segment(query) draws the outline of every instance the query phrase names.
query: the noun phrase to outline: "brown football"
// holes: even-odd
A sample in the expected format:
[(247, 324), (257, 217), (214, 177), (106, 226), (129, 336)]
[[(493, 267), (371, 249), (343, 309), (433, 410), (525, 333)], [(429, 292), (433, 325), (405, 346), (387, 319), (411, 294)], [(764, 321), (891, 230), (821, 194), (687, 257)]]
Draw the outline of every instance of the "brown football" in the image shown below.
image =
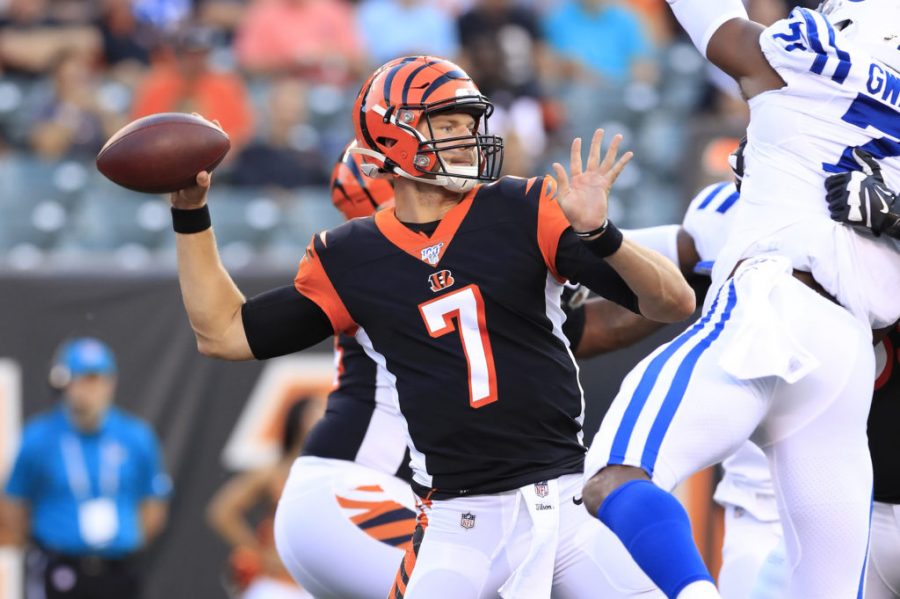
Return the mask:
[(98, 170), (111, 181), (131, 190), (149, 193), (168, 193), (192, 186), (199, 171), (212, 171), (224, 158), (230, 148), (230, 140), (227, 134), (213, 123), (201, 117), (185, 113), (159, 113), (138, 119), (121, 128), (107, 141), (98, 154), (96, 162)]

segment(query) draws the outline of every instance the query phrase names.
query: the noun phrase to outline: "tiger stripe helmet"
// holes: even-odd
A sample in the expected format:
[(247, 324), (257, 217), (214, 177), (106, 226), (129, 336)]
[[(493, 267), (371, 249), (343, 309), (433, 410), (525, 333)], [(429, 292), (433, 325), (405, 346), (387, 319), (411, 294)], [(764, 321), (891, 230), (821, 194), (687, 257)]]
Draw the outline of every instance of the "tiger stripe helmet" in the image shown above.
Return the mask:
[[(368, 175), (379, 171), (461, 192), (469, 190), (478, 183), (497, 180), (502, 167), (503, 143), (501, 138), (488, 134), (488, 120), (493, 111), (493, 104), (481, 94), (474, 82), (459, 66), (445, 59), (429, 56), (407, 56), (390, 61), (378, 69), (362, 87), (354, 105), (353, 117), (357, 146), (349, 151), (364, 155), (363, 166)], [(435, 140), (429, 116), (447, 112), (466, 112), (475, 118), (476, 128), (473, 134)], [(469, 165), (451, 164), (440, 156), (444, 151), (474, 148), (475, 164)], [(417, 129), (424, 120), (431, 135), (427, 137)]]
[(333, 205), (348, 219), (372, 215), (379, 209), (392, 205), (394, 196), (393, 186), (390, 181), (384, 178), (374, 178), (363, 173), (362, 169), (363, 155), (350, 152), (351, 148), (357, 146), (355, 141), (349, 144), (333, 168), (330, 187)]

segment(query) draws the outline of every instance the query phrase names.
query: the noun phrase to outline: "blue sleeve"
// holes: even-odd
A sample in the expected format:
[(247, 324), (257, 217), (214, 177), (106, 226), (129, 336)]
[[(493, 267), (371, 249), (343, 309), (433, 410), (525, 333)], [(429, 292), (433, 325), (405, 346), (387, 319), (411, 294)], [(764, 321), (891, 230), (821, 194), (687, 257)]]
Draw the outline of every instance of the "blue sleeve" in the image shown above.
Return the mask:
[(142, 469), (143, 478), (139, 482), (139, 490), (142, 497), (150, 497), (163, 499), (168, 498), (172, 491), (172, 482), (164, 467), (160, 446), (153, 430), (145, 424), (142, 428), (142, 456), (143, 460)]
[[(801, 8), (795, 8), (786, 19), (778, 21), (763, 31), (760, 37), (760, 46), (767, 60), (790, 87), (804, 85), (805, 80), (814, 81), (820, 78), (832, 81), (839, 86), (844, 83), (850, 72), (852, 61), (851, 53), (845, 48), (845, 39), (821, 13)], [(821, 89), (810, 89), (807, 94), (811, 96), (821, 96)], [(821, 76), (816, 78), (810, 78), (809, 73)]]
[(10, 496), (22, 499), (33, 500), (36, 492), (37, 471), (35, 471), (34, 452), (36, 446), (33, 435), (26, 426), (18, 453), (12, 471), (5, 488), (5, 493)]

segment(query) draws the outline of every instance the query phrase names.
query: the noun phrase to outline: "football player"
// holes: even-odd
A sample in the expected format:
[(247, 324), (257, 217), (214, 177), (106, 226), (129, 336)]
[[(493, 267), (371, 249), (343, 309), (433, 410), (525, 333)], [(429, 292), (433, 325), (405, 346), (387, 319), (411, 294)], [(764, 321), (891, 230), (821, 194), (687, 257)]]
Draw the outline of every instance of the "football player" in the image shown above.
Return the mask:
[[(409, 485), (411, 479), (402, 418), (393, 404), (384, 400), (392, 395), (386, 388), (387, 377), (352, 336), (344, 334), (335, 336), (335, 352), (338, 374), (335, 388), (329, 395), (328, 411), (312, 430), (308, 441), (293, 468), (275, 522), (283, 560), (295, 579), (320, 597), (383, 598), (388, 593), (415, 527), (414, 496)], [(567, 283), (562, 295), (561, 306), (568, 316), (562, 328), (576, 356), (587, 357), (631, 343), (644, 334), (636, 332), (643, 326), (648, 333), (660, 326), (610, 302), (596, 298), (585, 300), (585, 289)], [(394, 204), (391, 180), (362, 173), (362, 156), (345, 150), (335, 165), (331, 179), (332, 202), (347, 219), (369, 216)], [(327, 535), (335, 542), (324, 544), (309, 542), (309, 538)], [(355, 576), (345, 576), (351, 568)]]
[[(552, 590), (560, 596), (636, 596), (654, 592), (631, 561), (604, 572), (603, 554), (618, 547), (608, 530), (602, 545), (585, 550), (583, 532), (590, 519), (576, 502), (585, 452), (581, 437), (583, 401), (574, 360), (561, 329), (560, 296), (565, 279), (583, 283), (605, 297), (657, 321), (678, 321), (693, 313), (695, 295), (675, 266), (657, 253), (626, 240), (606, 217), (608, 189), (632, 155), (618, 157), (619, 135), (602, 154), (602, 131), (596, 131), (584, 162), (579, 139), (573, 143), (569, 172), (554, 164), (557, 178), (497, 178), (502, 160), (502, 140), (486, 132), (492, 106), (460, 67), (436, 57), (405, 57), (380, 68), (362, 87), (353, 110), (357, 147), (370, 174), (380, 170), (393, 178), (396, 206), (314, 236), (302, 260), (294, 283), (246, 301), (220, 262), (205, 203), (210, 177), (199, 172), (196, 185), (171, 195), (180, 279), (185, 305), (202, 353), (226, 359), (262, 359), (304, 349), (335, 333), (350, 332), (389, 378), (392, 402), (404, 417), (413, 473), (412, 485), (422, 505), (411, 547), (403, 561), (395, 595), (415, 597), (547, 597)], [(620, 581), (632, 577), (637, 588), (631, 593)]]
[(627, 376), (592, 445), (586, 468), (585, 506), (617, 534), (646, 573), (670, 597), (693, 599), (719, 596), (693, 542), (686, 513), (668, 491), (693, 472), (728, 456), (751, 436), (764, 448), (773, 474), (791, 572), (789, 597), (857, 597), (863, 584), (873, 474), (865, 435), (875, 365), (871, 331), (893, 325), (900, 315), (900, 256), (896, 240), (843, 227), (831, 220), (821, 195), (828, 174), (860, 169), (851, 152), (858, 146), (873, 153), (889, 176), (900, 176), (900, 112), (898, 108), (900, 4), (892, 0), (828, 1), (816, 12), (799, 8), (767, 29), (748, 20), (741, 1), (669, 0), (674, 12), (703, 54), (738, 81), (751, 106), (746, 172), (734, 230), (717, 258), (702, 319), (645, 359)]

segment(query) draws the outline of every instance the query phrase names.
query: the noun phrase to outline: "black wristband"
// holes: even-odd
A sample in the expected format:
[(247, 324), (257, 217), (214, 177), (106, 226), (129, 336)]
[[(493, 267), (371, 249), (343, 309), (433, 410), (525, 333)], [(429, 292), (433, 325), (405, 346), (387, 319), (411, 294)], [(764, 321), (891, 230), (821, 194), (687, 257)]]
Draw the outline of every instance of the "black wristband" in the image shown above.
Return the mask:
[(176, 233), (185, 234), (192, 234), (201, 232), (211, 228), (211, 220), (208, 206), (204, 204), (202, 207), (194, 209), (180, 209), (173, 207), (171, 208), (173, 223), (173, 228)]
[(588, 250), (596, 256), (604, 259), (616, 252), (621, 247), (624, 238), (622, 232), (608, 219), (604, 227), (604, 231), (595, 239), (588, 240), (582, 239), (582, 242)]

